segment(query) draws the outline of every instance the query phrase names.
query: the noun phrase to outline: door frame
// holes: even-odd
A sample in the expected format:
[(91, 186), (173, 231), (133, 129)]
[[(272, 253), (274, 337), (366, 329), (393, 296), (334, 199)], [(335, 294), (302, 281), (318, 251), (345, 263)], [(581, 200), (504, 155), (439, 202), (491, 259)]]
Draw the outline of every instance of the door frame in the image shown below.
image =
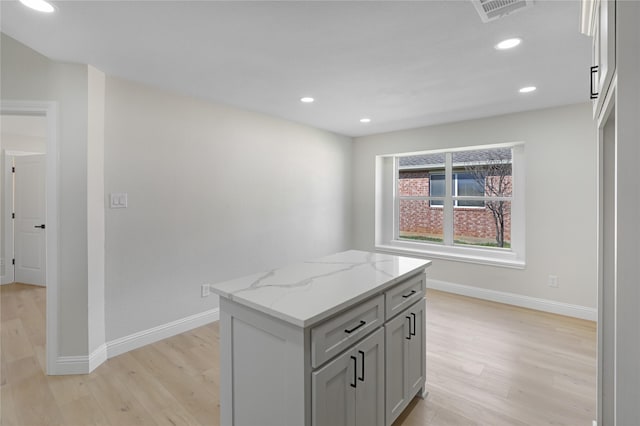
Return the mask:
[[(10, 156), (9, 151), (2, 149), (2, 155), (4, 163), (3, 185), (4, 189), (3, 206), (5, 232), (2, 238), (5, 251), (5, 273), (2, 277), (2, 281), (1, 285), (9, 284), (15, 281), (15, 268), (13, 264), (9, 265), (8, 260), (14, 258), (13, 231), (13, 221), (12, 217), (13, 207), (13, 177), (10, 169), (13, 164), (12, 160), (13, 156)], [(7, 278), (10, 274), (11, 278)]]
[[(616, 376), (616, 366), (617, 358), (614, 348), (608, 348), (615, 353), (609, 355), (613, 358), (608, 365), (604, 363), (610, 361), (605, 358), (605, 337), (613, 333), (615, 340), (616, 332), (615, 314), (616, 304), (615, 300), (617, 289), (617, 215), (617, 179), (618, 145), (617, 136), (618, 132), (617, 115), (617, 74), (615, 74), (608, 91), (603, 102), (601, 111), (596, 121), (597, 127), (598, 159), (598, 199), (597, 221), (598, 225), (597, 264), (597, 364), (596, 384), (597, 404), (597, 424), (606, 424), (610, 419), (604, 417), (605, 394), (604, 390), (605, 382), (605, 376)], [(605, 187), (605, 143), (614, 143), (613, 158), (606, 158), (613, 162), (607, 165), (613, 167), (613, 184), (609, 187)], [(614, 202), (609, 215), (612, 221), (613, 235), (606, 235), (606, 218), (605, 191), (613, 191)], [(612, 265), (608, 265), (612, 270), (605, 270), (605, 254), (604, 247), (607, 240), (613, 248), (613, 254)], [(614, 134), (613, 141), (609, 141), (605, 135), (605, 128), (610, 119), (614, 120)], [(614, 300), (613, 313), (606, 312), (606, 295), (613, 296), (606, 290), (612, 290)], [(615, 414), (615, 404), (616, 392), (615, 384), (610, 396), (613, 411)], [(614, 288), (608, 289), (604, 288), (607, 284)], [(610, 282), (606, 282), (609, 277)]]
[(46, 101), (2, 101), (0, 103), (0, 115), (25, 115), (44, 116), (47, 120), (46, 156), (45, 189), (46, 196), (45, 221), (47, 225), (46, 246), (46, 374), (51, 375), (56, 374), (56, 362), (58, 354), (58, 247), (59, 212), (58, 199), (58, 188), (59, 184), (58, 177), (59, 158), (58, 145), (58, 102)]

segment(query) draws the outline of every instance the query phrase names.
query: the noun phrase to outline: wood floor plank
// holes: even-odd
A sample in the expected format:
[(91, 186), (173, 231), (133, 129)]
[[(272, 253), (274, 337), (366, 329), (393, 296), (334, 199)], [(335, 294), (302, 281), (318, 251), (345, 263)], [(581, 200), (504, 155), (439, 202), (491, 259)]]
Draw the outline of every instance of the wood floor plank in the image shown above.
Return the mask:
[(93, 397), (100, 407), (111, 425), (156, 425), (156, 423), (151, 415), (140, 403), (134, 394), (133, 390), (128, 388), (116, 373), (106, 375), (94, 375), (88, 381), (88, 386)]
[(30, 341), (21, 319), (12, 319), (2, 323), (1, 337), (3, 344), (3, 354), (7, 362), (10, 362), (24, 358), (33, 356), (34, 352), (33, 347)]
[(0, 424), (3, 426), (21, 426), (18, 419), (13, 400), (12, 392), (10, 386), (0, 386)]
[(135, 390), (135, 394), (137, 399), (140, 403), (150, 414), (158, 425), (185, 424), (197, 424), (198, 422), (174, 397), (156, 377), (148, 372), (129, 352), (116, 358), (111, 366), (118, 370), (116, 374), (124, 383), (130, 389)]
[(65, 422), (53, 396), (48, 387), (46, 377), (41, 374), (28, 377), (16, 384), (9, 385), (12, 392), (13, 400), (19, 422), (22, 425), (64, 425)]
[(68, 375), (66, 376), (49, 376), (47, 382), (49, 387), (57, 402), (60, 406), (69, 404), (79, 399), (90, 397), (91, 393), (88, 384), (89, 376), (85, 375)]
[(60, 409), (64, 418), (65, 424), (71, 426), (107, 426), (112, 425), (101, 409), (100, 405), (92, 395), (88, 394), (60, 405)]
[(217, 392), (211, 384), (195, 379), (184, 371), (184, 365), (175, 364), (153, 345), (149, 345), (145, 351), (136, 352), (132, 354), (136, 359), (142, 365), (162, 383), (164, 387), (170, 390), (174, 398), (196, 418), (200, 424), (217, 424), (219, 417), (219, 402), (216, 394)]

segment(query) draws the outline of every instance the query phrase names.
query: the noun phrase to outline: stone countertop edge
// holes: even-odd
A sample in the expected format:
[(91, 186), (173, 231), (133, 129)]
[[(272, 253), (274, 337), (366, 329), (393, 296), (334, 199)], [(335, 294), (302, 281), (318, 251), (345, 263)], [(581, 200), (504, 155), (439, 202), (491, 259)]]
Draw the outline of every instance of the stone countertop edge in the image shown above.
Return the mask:
[[(212, 284), (211, 291), (230, 302), (253, 309), (298, 327), (305, 328), (311, 327), (340, 312), (356, 304), (367, 300), (383, 292), (399, 282), (424, 272), (432, 264), (432, 260), (418, 259), (414, 260), (422, 260), (424, 264), (406, 272), (357, 295), (330, 307), (310, 317), (303, 319), (291, 316), (279, 310), (241, 298), (237, 298), (230, 292), (218, 289)], [(406, 256), (395, 256), (398, 257), (408, 257)], [(257, 275), (256, 273), (249, 276)]]

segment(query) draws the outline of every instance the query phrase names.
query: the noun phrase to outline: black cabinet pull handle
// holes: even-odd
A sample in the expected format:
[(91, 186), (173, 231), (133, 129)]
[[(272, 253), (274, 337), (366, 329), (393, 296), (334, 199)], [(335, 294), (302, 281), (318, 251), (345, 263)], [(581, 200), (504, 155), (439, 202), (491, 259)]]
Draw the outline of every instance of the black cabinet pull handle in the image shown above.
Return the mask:
[(353, 332), (366, 324), (366, 321), (362, 320), (361, 319), (360, 324), (350, 329), (344, 329), (345, 333), (349, 334)]
[(45, 224), (41, 224), (43, 225), (37, 225), (33, 227), (35, 228), (45, 229)]
[(407, 340), (411, 340), (412, 333), (411, 332), (411, 317), (409, 316), (404, 317), (408, 320), (409, 320), (409, 336), (405, 336), (405, 337)]
[[(599, 93), (593, 90), (595, 86), (596, 88), (598, 84), (594, 85), (594, 74), (597, 77), (598, 69), (599, 71), (599, 66), (598, 65), (590, 67), (590, 99), (597, 99), (599, 95)], [(597, 84), (597, 78), (596, 81), (595, 81)]]
[(361, 357), (361, 376), (357, 378), (359, 380), (363, 382), (364, 382), (364, 378), (365, 372), (364, 373), (365, 368), (364, 363), (365, 357), (365, 353), (362, 351), (358, 351)]
[(414, 290), (413, 290), (409, 293), (405, 295), (402, 295), (403, 298), (408, 298), (415, 294), (416, 292), (415, 288)]
[(412, 333), (410, 328), (410, 334), (411, 336), (415, 336), (416, 334), (416, 315), (415, 313), (411, 313), (411, 315), (413, 318), (413, 331)]
[(353, 356), (349, 357), (353, 360), (353, 383), (350, 383), (350, 386), (354, 388), (358, 387), (357, 386), (357, 360), (355, 356)]

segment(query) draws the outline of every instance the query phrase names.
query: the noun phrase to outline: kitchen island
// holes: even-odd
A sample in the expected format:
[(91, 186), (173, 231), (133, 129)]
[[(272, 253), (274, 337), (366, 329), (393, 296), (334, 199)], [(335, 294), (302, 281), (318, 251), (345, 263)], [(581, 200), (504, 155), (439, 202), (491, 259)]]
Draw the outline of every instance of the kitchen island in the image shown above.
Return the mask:
[(416, 394), (425, 394), (425, 269), (432, 261), (352, 250), (213, 285), (210, 289), (220, 296), (220, 391), (221, 425), (255, 426), (390, 425)]

